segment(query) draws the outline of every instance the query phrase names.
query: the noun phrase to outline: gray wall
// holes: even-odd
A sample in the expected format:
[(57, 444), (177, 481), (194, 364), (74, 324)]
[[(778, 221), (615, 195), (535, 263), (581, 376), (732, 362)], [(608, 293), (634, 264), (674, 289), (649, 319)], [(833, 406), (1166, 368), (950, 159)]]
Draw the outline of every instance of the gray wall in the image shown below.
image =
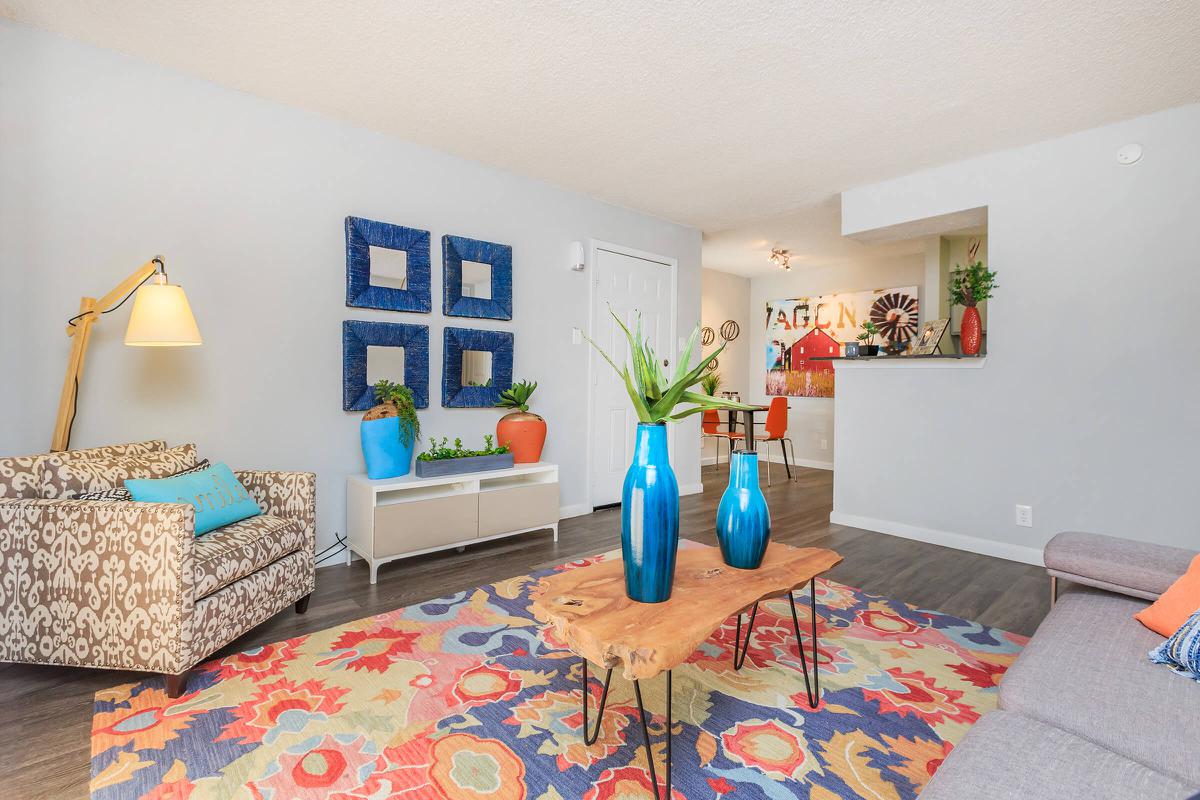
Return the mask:
[[(62, 327), (83, 294), (103, 294), (151, 255), (165, 253), (172, 278), (187, 289), (206, 346), (190, 349), (136, 349), (121, 346), (128, 306), (96, 325), (72, 444), (81, 446), (151, 437), (197, 442), (201, 455), (242, 467), (314, 470), (318, 473), (320, 545), (344, 528), (344, 477), (363, 470), (357, 441), (359, 415), (341, 411), (341, 321), (350, 317), (431, 325), (430, 409), (420, 414), (427, 433), (478, 441), (496, 425), (497, 411), (441, 408), (440, 236), (447, 233), (508, 243), (514, 247), (514, 322), (450, 318), (451, 325), (515, 331), (515, 374), (541, 382), (533, 407), (548, 419), (550, 430), (545, 459), (562, 464), (562, 503), (571, 514), (586, 510), (586, 421), (578, 412), (586, 386), (586, 345), (571, 345), (571, 327), (586, 327), (588, 274), (569, 272), (569, 242), (592, 237), (679, 259), (678, 330), (690, 331), (700, 317), (700, 233), (539, 183), (10, 23), (0, 23), (0, 358), (0, 453), (42, 451), (48, 445), (69, 344)], [(355, 215), (431, 230), (434, 268), (432, 316), (345, 308), (343, 217)], [(698, 419), (677, 440), (675, 462), (682, 487), (699, 485)]]
[[(999, 289), (990, 304), (988, 356), (983, 369), (855, 369), (838, 376), (834, 520), (1036, 562), (1044, 542), (1059, 530), (1081, 529), (1200, 549), (1200, 529), (1194, 501), (1195, 465), (1200, 430), (1196, 310), (1200, 279), (1200, 106), (1193, 105), (848, 191), (843, 195), (843, 232), (850, 234), (987, 205), (990, 268), (998, 271)], [(1146, 155), (1134, 166), (1117, 165), (1115, 151), (1127, 142), (1141, 142)], [(1014, 525), (1014, 504), (1033, 505), (1034, 527)]]

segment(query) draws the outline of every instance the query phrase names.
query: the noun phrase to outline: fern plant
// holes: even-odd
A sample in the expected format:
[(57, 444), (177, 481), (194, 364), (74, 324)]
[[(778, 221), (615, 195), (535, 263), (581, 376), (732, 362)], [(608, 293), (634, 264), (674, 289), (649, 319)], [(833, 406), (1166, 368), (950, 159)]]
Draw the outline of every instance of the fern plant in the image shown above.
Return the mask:
[(390, 406), (395, 409), (395, 415), (388, 409), (373, 415), (374, 408), (363, 418), (381, 418), (393, 415), (399, 417), (399, 433), (401, 442), (407, 447), (420, 437), (420, 425), (415, 408), (415, 402), (411, 390), (406, 386), (383, 379), (373, 385), (376, 402), (381, 405)]
[(715, 396), (722, 385), (722, 379), (720, 373), (715, 371), (711, 371), (706, 373), (701, 379), (700, 384), (705, 393), (710, 396)]
[[(700, 325), (696, 327), (677, 360), (673, 377), (669, 380), (662, 369), (662, 362), (650, 344), (643, 336), (640, 314), (633, 334), (610, 306), (610, 313), (623, 332), (629, 344), (632, 372), (629, 365), (619, 366), (595, 341), (588, 337), (589, 342), (623, 380), (632, 404), (640, 422), (646, 424), (660, 424), (669, 420), (676, 421), (710, 409), (749, 410), (752, 406), (690, 390), (703, 379), (707, 367), (724, 350), (725, 342), (694, 368), (689, 368), (700, 332)], [(689, 408), (676, 412), (676, 407), (684, 403), (694, 404)]]
[(512, 384), (510, 388), (502, 392), (499, 399), (494, 407), (505, 408), (525, 412), (529, 411), (528, 401), (537, 387), (537, 382), (520, 381)]

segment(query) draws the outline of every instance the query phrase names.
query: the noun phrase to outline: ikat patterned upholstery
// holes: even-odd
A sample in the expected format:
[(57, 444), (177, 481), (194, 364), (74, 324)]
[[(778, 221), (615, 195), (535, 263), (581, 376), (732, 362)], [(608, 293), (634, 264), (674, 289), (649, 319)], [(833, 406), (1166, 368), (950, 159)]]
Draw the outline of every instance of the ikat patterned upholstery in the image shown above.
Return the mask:
[(72, 499), (82, 494), (107, 491), (123, 486), (124, 480), (134, 478), (161, 478), (171, 476), (195, 466), (197, 462), (195, 444), (185, 444), (174, 448), (114, 458), (80, 458), (66, 457), (61, 454), (51, 454), (42, 459), (42, 473), (41, 496), (45, 499)]
[[(40, 497), (42, 477), (42, 462), (49, 454), (34, 454), (36, 455), (0, 458), (0, 499), (13, 498), (33, 498)], [(166, 442), (159, 440), (141, 442), (59, 452), (53, 455), (60, 458), (116, 458), (166, 449)]]
[[(274, 614), (310, 593), (315, 585), (315, 474), (302, 472), (243, 471), (234, 473), (266, 515), (214, 531), (200, 540), (194, 539), (194, 510), (188, 504), (17, 497), (15, 491), (28, 492), (27, 481), (8, 480), (19, 472), (12, 459), (1, 459), (12, 494), (0, 495), (0, 661), (181, 673)], [(54, 460), (55, 480), (61, 480), (61, 468), (73, 461), (58, 454), (29, 457)], [(96, 454), (107, 465), (130, 452), (110, 449)], [(110, 465), (99, 472), (71, 471), (73, 477), (107, 476)], [(195, 447), (185, 446), (194, 463)]]

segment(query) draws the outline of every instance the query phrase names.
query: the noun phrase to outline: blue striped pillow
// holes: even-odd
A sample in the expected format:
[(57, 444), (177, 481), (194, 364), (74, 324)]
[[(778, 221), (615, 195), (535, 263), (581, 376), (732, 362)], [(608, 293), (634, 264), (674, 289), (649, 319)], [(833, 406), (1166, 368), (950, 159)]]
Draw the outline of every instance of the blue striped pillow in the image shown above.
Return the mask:
[(1178, 674), (1200, 681), (1200, 610), (1198, 610), (1169, 638), (1162, 645), (1149, 652), (1151, 662), (1170, 665)]

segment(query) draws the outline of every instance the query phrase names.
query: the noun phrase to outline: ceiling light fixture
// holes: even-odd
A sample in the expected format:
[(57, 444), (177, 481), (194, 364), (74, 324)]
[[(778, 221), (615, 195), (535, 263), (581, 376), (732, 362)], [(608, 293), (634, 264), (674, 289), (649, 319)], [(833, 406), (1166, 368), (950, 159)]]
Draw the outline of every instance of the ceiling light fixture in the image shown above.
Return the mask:
[(790, 253), (785, 249), (773, 249), (769, 258), (770, 262), (785, 271), (790, 271)]

